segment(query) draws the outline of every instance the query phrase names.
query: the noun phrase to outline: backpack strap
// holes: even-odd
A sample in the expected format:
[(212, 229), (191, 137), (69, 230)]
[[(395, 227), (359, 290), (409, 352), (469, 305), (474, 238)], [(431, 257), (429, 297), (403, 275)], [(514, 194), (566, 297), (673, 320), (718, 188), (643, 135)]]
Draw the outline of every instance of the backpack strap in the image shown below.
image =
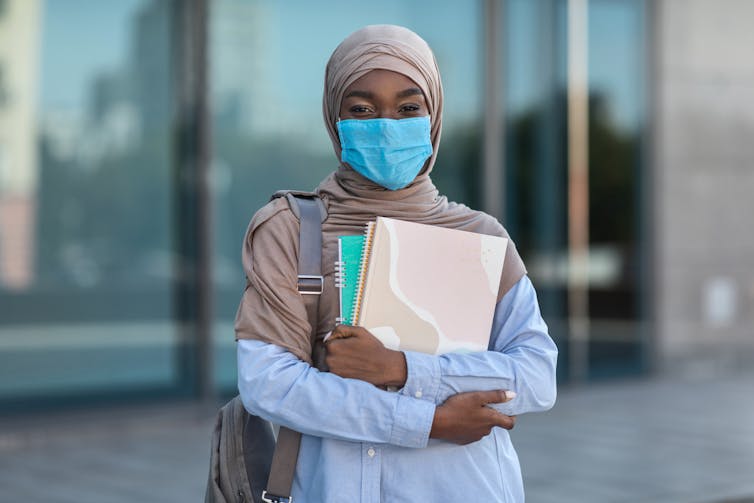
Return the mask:
[(318, 315), (317, 311), (310, 312), (309, 308), (318, 305), (319, 297), (322, 293), (323, 283), (321, 260), (322, 250), (322, 236), (321, 225), (327, 215), (322, 199), (315, 193), (296, 191), (277, 191), (272, 198), (285, 197), (293, 213), (300, 220), (298, 274), (298, 290), (304, 297), (309, 322), (312, 326), (312, 337), (316, 334), (316, 327), (318, 320)]
[[(293, 213), (300, 220), (298, 271), (298, 291), (303, 297), (311, 330), (311, 341), (315, 340), (318, 323), (318, 312), (320, 296), (323, 289), (322, 260), (322, 232), (321, 225), (327, 215), (323, 202), (317, 193), (293, 191), (278, 191), (271, 198), (286, 197)], [(281, 426), (278, 435), (266, 490), (262, 494), (262, 501), (269, 503), (291, 503), (292, 499), (290, 495), (299, 451), (301, 437), (300, 433)]]

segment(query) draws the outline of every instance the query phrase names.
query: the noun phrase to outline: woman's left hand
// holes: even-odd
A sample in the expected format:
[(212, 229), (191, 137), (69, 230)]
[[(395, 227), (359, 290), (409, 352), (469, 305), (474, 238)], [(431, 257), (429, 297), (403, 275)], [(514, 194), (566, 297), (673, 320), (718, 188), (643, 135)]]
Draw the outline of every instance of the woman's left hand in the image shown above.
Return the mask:
[(338, 325), (325, 343), (327, 352), (326, 362), (331, 372), (341, 377), (359, 379), (380, 386), (404, 386), (407, 378), (407, 367), (405, 357), (402, 352), (388, 349), (365, 328), (345, 325)]

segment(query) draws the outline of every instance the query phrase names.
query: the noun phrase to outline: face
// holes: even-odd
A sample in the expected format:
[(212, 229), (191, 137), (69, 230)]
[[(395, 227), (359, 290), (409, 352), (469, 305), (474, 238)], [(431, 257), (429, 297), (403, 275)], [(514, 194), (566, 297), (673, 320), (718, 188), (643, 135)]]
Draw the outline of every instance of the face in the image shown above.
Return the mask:
[(400, 119), (425, 116), (429, 114), (425, 98), (419, 87), (409, 78), (401, 74), (387, 70), (372, 70), (355, 81), (345, 90), (344, 97), (341, 103), (339, 114), (340, 119), (372, 119), (379, 118)]

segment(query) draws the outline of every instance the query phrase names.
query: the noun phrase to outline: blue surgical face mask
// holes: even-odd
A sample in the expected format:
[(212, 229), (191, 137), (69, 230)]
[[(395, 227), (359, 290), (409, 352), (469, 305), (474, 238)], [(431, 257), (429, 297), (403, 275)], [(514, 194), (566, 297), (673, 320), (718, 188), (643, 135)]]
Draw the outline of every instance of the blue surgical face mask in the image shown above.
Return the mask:
[(342, 149), (341, 160), (363, 176), (376, 183), (390, 190), (397, 190), (405, 187), (414, 180), (433, 151), (430, 136), (430, 116), (395, 120), (383, 118), (358, 120), (354, 119), (341, 120), (336, 123)]

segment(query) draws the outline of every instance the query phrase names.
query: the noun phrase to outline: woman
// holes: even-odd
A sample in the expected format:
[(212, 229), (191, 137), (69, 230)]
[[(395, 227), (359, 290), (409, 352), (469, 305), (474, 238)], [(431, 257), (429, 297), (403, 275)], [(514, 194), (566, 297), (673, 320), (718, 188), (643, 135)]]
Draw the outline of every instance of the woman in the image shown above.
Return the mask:
[[(328, 218), (323, 224), (323, 273), (326, 279), (320, 305), (316, 347), (323, 349), (330, 372), (320, 372), (312, 367), (312, 347), (305, 308), (297, 289), (298, 222), (284, 199), (276, 199), (252, 218), (242, 254), (248, 282), (236, 319), (240, 394), (247, 411), (303, 433), (292, 496), (295, 502), (502, 501), (524, 501), (519, 462), (508, 435), (517, 414), (549, 409), (555, 401), (555, 364), (557, 352), (539, 312), (535, 292), (512, 242), (508, 246), (488, 352), (436, 356), (388, 350), (366, 330), (336, 325), (338, 301), (333, 277), (338, 235), (359, 233), (377, 215), (507, 237), (501, 225), (492, 217), (447, 200), (434, 188), (430, 176), (439, 145), (442, 121), (442, 85), (432, 51), (418, 35), (400, 26), (378, 25), (357, 30), (337, 47), (327, 64), (323, 105), (324, 120), (341, 166), (316, 189), (328, 209)], [(388, 386), (398, 387), (398, 392), (384, 391)]]

